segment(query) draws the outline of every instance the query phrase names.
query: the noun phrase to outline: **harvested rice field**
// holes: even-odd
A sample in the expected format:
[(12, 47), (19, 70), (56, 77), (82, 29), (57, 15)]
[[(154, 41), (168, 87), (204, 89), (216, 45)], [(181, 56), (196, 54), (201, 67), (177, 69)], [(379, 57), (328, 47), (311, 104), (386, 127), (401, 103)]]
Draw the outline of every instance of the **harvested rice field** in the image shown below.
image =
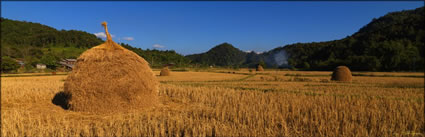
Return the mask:
[(35, 76), (25, 75), (16, 76), (10, 75), (1, 78), (1, 130), (2, 136), (425, 136), (424, 99), (424, 73), (368, 72), (353, 72), (352, 82), (340, 82), (330, 81), (332, 72), (316, 71), (291, 71), (269, 70), (258, 72), (246, 69), (236, 70), (217, 70), (199, 71), (171, 71), (171, 76), (159, 76), (161, 70), (153, 70), (160, 84), (158, 93), (160, 104), (152, 108), (141, 109), (122, 113), (98, 114), (66, 110), (52, 103), (52, 99), (56, 93), (63, 91), (66, 74), (58, 75), (39, 75)]

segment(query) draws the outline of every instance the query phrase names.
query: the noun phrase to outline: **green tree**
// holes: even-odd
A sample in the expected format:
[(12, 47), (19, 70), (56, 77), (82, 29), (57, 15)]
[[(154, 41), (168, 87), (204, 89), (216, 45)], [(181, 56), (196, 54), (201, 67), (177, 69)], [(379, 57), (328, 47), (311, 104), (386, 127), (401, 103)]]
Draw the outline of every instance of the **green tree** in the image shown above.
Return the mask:
[(332, 70), (339, 65), (348, 65), (352, 70), (365, 71), (417, 71), (424, 70), (424, 41), (425, 31), (423, 26), (424, 22), (424, 6), (413, 10), (409, 10), (398, 12), (393, 12), (374, 20), (352, 35), (342, 39), (333, 41), (305, 43), (297, 43), (285, 46), (282, 49), (289, 53), (288, 61), (289, 65), (298, 68), (304, 68), (304, 62), (308, 62), (312, 70)]
[(310, 69), (310, 64), (308, 62), (304, 62), (303, 67), (305, 69)]
[(50, 54), (46, 54), (41, 58), (40, 62), (46, 65), (46, 67), (54, 70), (56, 69), (58, 60), (55, 56), (49, 53)]
[(29, 70), (35, 69), (33, 68), (37, 65), (36, 64), (40, 63), (40, 60), (38, 58), (30, 56), (31, 57), (28, 57), (24, 58), (25, 66), (26, 71), (31, 71)]
[(376, 57), (372, 56), (351, 56), (346, 60), (348, 60), (347, 63), (350, 64), (350, 69), (364, 71), (376, 71), (380, 70), (381, 65), (379, 60)]
[(16, 71), (20, 66), (15, 60), (7, 56), (3, 56), (5, 57), (2, 57), (1, 62), (1, 71), (3, 72), (7, 72)]
[(294, 58), (289, 58), (288, 61), (288, 65), (292, 66), (293, 67), (297, 66), (296, 65), (296, 62)]

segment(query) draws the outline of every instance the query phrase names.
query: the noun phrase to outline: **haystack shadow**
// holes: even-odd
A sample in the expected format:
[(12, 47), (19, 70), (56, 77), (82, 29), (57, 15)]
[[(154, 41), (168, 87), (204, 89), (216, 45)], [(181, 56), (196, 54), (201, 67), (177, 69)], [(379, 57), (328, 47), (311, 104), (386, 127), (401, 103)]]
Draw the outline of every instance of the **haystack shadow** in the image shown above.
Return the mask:
[(63, 108), (63, 109), (68, 110), (70, 106), (69, 104), (69, 100), (71, 97), (71, 95), (69, 94), (64, 93), (66, 92), (61, 91), (57, 93), (56, 93), (52, 100), (52, 103)]

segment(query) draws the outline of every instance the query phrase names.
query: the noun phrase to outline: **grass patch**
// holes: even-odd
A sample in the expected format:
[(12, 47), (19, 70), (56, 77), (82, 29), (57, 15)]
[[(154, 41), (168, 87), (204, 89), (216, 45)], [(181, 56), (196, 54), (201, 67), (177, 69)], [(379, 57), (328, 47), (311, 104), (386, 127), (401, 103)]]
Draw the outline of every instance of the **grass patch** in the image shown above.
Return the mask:
[(404, 83), (392, 82), (394, 83), (389, 83), (381, 84), (380, 87), (387, 88), (424, 88), (424, 85), (421, 83)]

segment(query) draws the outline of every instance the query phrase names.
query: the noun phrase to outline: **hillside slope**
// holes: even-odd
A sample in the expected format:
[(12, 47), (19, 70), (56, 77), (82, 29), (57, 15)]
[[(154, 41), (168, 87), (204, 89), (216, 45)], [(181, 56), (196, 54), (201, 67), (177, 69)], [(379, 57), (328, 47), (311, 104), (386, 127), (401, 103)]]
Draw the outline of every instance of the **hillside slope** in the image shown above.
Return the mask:
[(2, 18), (1, 19), (1, 43), (4, 44), (17, 46), (17, 45), (21, 46), (25, 46), (46, 47), (52, 45), (57, 46), (72, 47), (85, 48), (89, 48), (98, 44), (102, 43), (102, 40), (98, 38), (94, 35), (83, 31), (71, 30), (68, 31), (62, 30), (59, 31), (51, 27), (37, 23), (28, 22), (22, 21), (18, 21)]
[(245, 60), (246, 53), (237, 48), (236, 48), (232, 45), (228, 43), (223, 43), (214, 47), (208, 51), (204, 53), (199, 54), (195, 54), (186, 56), (188, 58), (192, 60), (192, 63), (197, 64), (207, 65), (222, 66), (238, 66), (242, 64)]
[[(28, 69), (32, 69), (37, 63), (43, 63), (59, 61), (60, 59), (71, 58), (77, 58), (81, 53), (90, 48), (104, 42), (102, 39), (98, 38), (94, 35), (83, 31), (73, 30), (56, 30), (56, 29), (42, 24), (23, 21), (19, 21), (3, 18), (1, 18), (1, 56), (24, 60), (26, 63)], [(143, 49), (133, 47), (127, 44), (121, 43), (125, 47), (143, 57), (152, 65), (155, 67), (160, 67), (164, 64), (173, 63), (179, 66), (184, 66), (188, 64), (189, 60), (174, 51), (170, 50), (163, 51), (157, 50), (148, 50), (150, 49), (142, 50)], [(55, 69), (53, 65), (51, 69)]]
[[(217, 54), (207, 53), (215, 50), (212, 49), (205, 53), (186, 56), (194, 62), (206, 65), (216, 65), (223, 66), (236, 65), (244, 67), (253, 67), (260, 62), (264, 62), (269, 67), (279, 68), (286, 67), (291, 67), (306, 70), (333, 70), (336, 66), (345, 65), (356, 71), (424, 71), (424, 7), (416, 9), (390, 13), (377, 19), (373, 19), (370, 23), (361, 28), (359, 31), (348, 37), (338, 40), (322, 42), (302, 43), (297, 43), (279, 47), (261, 54), (257, 54), (253, 52), (241, 55), (240, 50), (235, 50), (221, 51)], [(222, 60), (231, 55), (232, 59), (238, 58), (232, 61)]]
[(285, 50), (289, 55), (288, 64), (294, 67), (315, 70), (331, 70), (339, 65), (348, 65), (352, 70), (369, 71), (417, 71), (424, 70), (424, 13), (424, 8), (422, 7), (414, 10), (410, 10), (390, 13), (377, 19), (373, 19), (370, 23), (363, 27), (353, 35), (340, 40), (316, 43), (298, 43), (275, 49), (276, 50)]

